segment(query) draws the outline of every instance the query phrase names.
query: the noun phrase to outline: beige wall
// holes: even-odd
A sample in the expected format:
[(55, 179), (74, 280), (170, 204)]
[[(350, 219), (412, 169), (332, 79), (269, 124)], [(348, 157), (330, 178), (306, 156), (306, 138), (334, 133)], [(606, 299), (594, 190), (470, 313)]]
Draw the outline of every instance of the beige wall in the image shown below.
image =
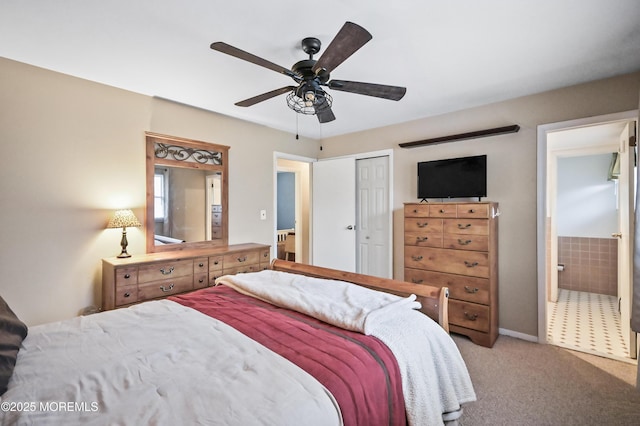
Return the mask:
[[(318, 149), (317, 142), (245, 122), (217, 114), (71, 77), (0, 58), (0, 189), (2, 234), (0, 252), (0, 293), (19, 316), (30, 325), (72, 317), (85, 307), (101, 302), (101, 259), (119, 254), (121, 230), (104, 228), (114, 208), (131, 207), (140, 220), (144, 219), (145, 193), (145, 152), (144, 131), (150, 131), (217, 143), (230, 146), (229, 231), (230, 243), (253, 242), (273, 244), (273, 151), (315, 158)], [(144, 228), (128, 229), (129, 252), (135, 255), (145, 251)], [(261, 221), (258, 214), (261, 209), (267, 210), (268, 221)]]
[[(623, 76), (553, 91), (388, 127), (323, 140), (322, 158), (393, 148), (394, 155), (394, 277), (403, 279), (403, 236), (402, 203), (416, 201), (416, 162), (421, 161), (480, 154), (488, 154), (488, 199), (499, 202), (501, 214), (499, 221), (499, 268), (500, 328), (537, 337), (537, 324), (536, 195), (536, 172), (537, 125), (637, 109), (640, 73)], [(441, 144), (425, 147), (405, 149), (397, 147), (399, 143), (503, 126), (517, 123), (522, 129), (515, 134)]]

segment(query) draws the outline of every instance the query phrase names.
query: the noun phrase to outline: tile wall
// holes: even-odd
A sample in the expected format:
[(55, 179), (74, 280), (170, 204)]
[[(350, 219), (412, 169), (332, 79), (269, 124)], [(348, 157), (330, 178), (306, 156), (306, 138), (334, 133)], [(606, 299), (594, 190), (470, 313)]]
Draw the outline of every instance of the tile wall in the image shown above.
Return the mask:
[(567, 237), (559, 236), (558, 241), (558, 263), (564, 265), (564, 271), (558, 272), (558, 286), (563, 289), (617, 296), (617, 250), (618, 240), (614, 238), (601, 238)]

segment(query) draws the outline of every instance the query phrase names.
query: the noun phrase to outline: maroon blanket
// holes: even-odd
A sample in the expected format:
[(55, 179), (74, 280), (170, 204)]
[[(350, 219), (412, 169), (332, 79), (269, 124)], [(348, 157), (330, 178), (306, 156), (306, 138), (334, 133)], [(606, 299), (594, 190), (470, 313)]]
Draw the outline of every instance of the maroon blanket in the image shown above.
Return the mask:
[(390, 350), (376, 338), (341, 329), (296, 312), (280, 308), (239, 293), (225, 286), (217, 286), (169, 298), (222, 321), (294, 363), (312, 375), (328, 389), (338, 401), (345, 425), (406, 425), (406, 421), (400, 374), (396, 360)]

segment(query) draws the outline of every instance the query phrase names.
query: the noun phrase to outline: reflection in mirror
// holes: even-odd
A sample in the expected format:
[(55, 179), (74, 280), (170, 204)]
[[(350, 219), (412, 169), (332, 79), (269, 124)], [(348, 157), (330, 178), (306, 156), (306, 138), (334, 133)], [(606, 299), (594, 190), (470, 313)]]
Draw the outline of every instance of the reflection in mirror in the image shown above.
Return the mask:
[(154, 174), (154, 237), (156, 245), (222, 239), (222, 173), (174, 167), (156, 167)]
[(147, 251), (151, 252), (155, 251), (178, 250), (216, 245), (227, 244), (227, 185), (226, 181), (227, 153), (228, 147), (201, 142), (147, 133)]

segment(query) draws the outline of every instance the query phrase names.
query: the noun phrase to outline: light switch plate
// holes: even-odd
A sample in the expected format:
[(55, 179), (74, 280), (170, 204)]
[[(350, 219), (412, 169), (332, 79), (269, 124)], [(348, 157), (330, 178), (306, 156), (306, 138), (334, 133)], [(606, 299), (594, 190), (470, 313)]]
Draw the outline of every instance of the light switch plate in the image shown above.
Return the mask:
[(266, 220), (267, 216), (266, 215), (266, 210), (260, 210), (260, 219), (262, 220)]

